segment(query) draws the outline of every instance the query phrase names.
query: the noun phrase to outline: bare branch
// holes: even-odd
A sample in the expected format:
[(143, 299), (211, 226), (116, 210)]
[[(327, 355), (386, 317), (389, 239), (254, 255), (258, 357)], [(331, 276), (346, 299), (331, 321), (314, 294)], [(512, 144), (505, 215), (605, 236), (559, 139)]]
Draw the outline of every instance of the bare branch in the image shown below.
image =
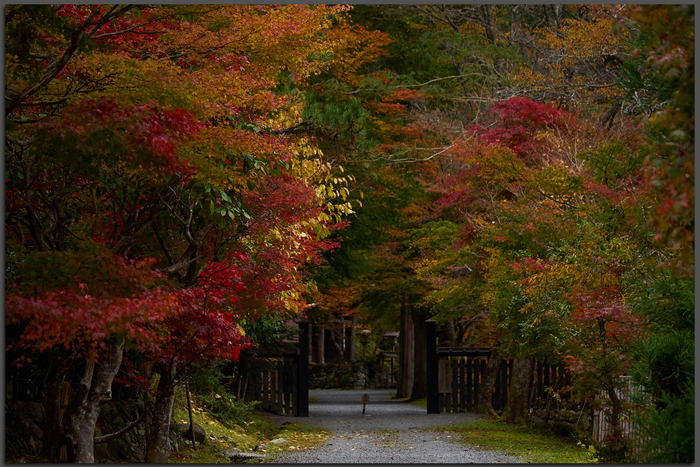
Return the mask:
[(90, 34), (92, 34), (105, 24), (115, 18), (125, 13), (134, 7), (133, 5), (120, 8), (118, 4), (109, 10), (109, 12), (98, 19), (101, 9), (96, 7), (89, 16), (80, 24), (75, 27), (71, 34), (70, 44), (66, 49), (60, 59), (51, 64), (46, 70), (47, 74), (38, 82), (15, 95), (6, 106), (5, 115), (10, 115), (24, 101), (48, 85), (65, 67), (72, 58), (79, 46), (89, 27), (94, 25)]

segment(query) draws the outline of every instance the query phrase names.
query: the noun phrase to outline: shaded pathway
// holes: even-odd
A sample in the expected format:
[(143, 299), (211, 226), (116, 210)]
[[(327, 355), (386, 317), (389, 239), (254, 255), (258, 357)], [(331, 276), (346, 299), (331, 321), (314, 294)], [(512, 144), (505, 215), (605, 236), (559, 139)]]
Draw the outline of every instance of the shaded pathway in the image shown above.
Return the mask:
[[(427, 414), (424, 408), (389, 398), (394, 390), (312, 390), (309, 394), (312, 401), (309, 406), (309, 417), (294, 419), (309, 426), (327, 429), (334, 433), (323, 447), (310, 451), (285, 454), (277, 459), (276, 463), (510, 463), (523, 462), (516, 458), (489, 451), (483, 451), (458, 443), (459, 435), (425, 430), (429, 427), (450, 425), (477, 420), (480, 416), (467, 413), (457, 413)], [(363, 394), (369, 394), (370, 399), (363, 416), (361, 398)]]

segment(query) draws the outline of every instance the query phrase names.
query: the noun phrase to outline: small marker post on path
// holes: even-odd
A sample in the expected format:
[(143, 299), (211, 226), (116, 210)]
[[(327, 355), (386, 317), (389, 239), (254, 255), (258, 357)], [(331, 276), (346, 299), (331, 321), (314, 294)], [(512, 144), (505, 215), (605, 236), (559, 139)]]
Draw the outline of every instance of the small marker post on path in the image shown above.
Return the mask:
[(364, 416), (365, 412), (366, 405), (369, 401), (369, 395), (367, 394), (363, 394), (362, 397), (361, 401), (363, 405), (363, 409), (362, 413)]

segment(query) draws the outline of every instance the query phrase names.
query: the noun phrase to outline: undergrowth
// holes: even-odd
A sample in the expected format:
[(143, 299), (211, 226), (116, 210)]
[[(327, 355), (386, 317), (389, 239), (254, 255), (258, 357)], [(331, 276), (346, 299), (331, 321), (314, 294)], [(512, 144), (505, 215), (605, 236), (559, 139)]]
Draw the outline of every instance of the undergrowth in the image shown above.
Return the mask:
[[(269, 420), (266, 414), (253, 410), (253, 403), (238, 403), (231, 395), (214, 393), (214, 400), (205, 393), (204, 397), (191, 395), (192, 413), (193, 421), (204, 428), (207, 433), (206, 443), (197, 443), (194, 448), (191, 440), (182, 440), (176, 452), (171, 453), (168, 462), (193, 464), (206, 463), (218, 463), (229, 464), (235, 462), (220, 455), (225, 450), (237, 448), (244, 452), (255, 452), (266, 455), (264, 459), (251, 459), (237, 462), (250, 463), (274, 462), (281, 454), (309, 449), (323, 445), (330, 435), (328, 431), (307, 427), (299, 423), (288, 421), (278, 425)], [(173, 424), (190, 422), (184, 390), (177, 394), (173, 420)], [(269, 441), (276, 438), (285, 438), (285, 444), (270, 444)]]

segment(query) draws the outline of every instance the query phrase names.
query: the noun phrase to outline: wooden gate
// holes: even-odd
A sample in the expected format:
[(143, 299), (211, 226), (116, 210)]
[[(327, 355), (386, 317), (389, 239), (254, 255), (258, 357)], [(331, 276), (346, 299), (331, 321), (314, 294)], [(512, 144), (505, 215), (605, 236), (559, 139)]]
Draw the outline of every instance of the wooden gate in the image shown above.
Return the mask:
[[(427, 400), (428, 413), (455, 412), (471, 412), (477, 400), (486, 368), (487, 358), (491, 352), (491, 348), (438, 348), (436, 344), (437, 338), (436, 325), (435, 321), (426, 321), (428, 375)], [(548, 409), (560, 406), (562, 402), (570, 399), (571, 376), (559, 366), (552, 366), (537, 362), (534, 377), (533, 399), (529, 402), (534, 406)], [(513, 361), (509, 359), (503, 359), (492, 390), (492, 405), (495, 410), (503, 410), (506, 404), (510, 385)]]
[[(489, 348), (465, 348), (455, 349), (439, 348), (438, 353), (438, 412), (471, 412), (476, 403), (480, 391), (484, 390), (482, 384), (487, 362), (486, 356), (479, 356), (485, 352), (491, 353)], [(504, 359), (499, 370), (492, 392), (492, 405), (495, 410), (502, 410), (505, 406), (508, 392), (510, 373), (512, 366), (511, 360)]]
[(291, 415), (301, 417), (308, 417), (308, 407), (309, 403), (308, 392), (308, 356), (309, 323), (303, 322), (299, 324), (300, 332), (298, 345), (284, 351), (283, 355), (267, 355), (259, 352), (256, 360), (259, 364), (259, 375), (256, 374), (255, 383), (248, 387), (248, 399), (259, 401), (262, 409), (281, 415)]
[[(433, 386), (432, 391), (428, 387), (428, 413), (455, 412), (471, 412), (476, 403), (480, 391), (485, 390), (482, 385), (488, 356), (491, 352), (491, 348), (437, 348), (433, 361), (437, 361), (437, 365), (433, 365), (437, 370), (436, 380), (437, 384), (432, 383), (429, 375), (429, 386)], [(506, 403), (512, 367), (512, 360), (503, 359), (492, 390), (491, 400), (494, 410), (502, 410)]]
[[(427, 413), (456, 412), (471, 412), (476, 402), (481, 385), (486, 366), (487, 358), (491, 352), (491, 348), (438, 348), (436, 344), (437, 340), (436, 322), (427, 320), (426, 324), (427, 352), (427, 409)], [(495, 410), (502, 409), (505, 405), (511, 365), (506, 359), (502, 365), (493, 388), (492, 401)]]

